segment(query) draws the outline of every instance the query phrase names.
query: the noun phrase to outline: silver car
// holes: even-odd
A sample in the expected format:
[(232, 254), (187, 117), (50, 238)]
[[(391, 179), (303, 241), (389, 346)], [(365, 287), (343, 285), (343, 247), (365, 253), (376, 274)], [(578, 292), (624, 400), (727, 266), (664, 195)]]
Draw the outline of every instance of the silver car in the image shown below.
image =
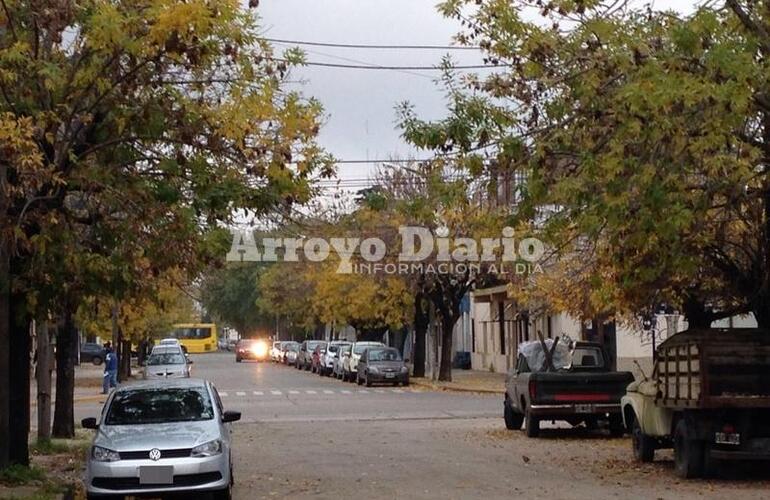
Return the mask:
[(190, 366), (192, 362), (183, 352), (179, 346), (156, 346), (148, 358), (145, 363), (143, 374), (145, 379), (162, 378), (189, 378), (191, 374)]
[(88, 454), (85, 480), (88, 499), (104, 496), (149, 495), (183, 492), (190, 498), (204, 492), (211, 493), (218, 499), (230, 499), (232, 486), (232, 455), (229, 423), (240, 420), (240, 412), (225, 412), (218, 394), (212, 384), (200, 379), (177, 379), (171, 380), (146, 381), (120, 387), (110, 395), (104, 407), (98, 425), (95, 418), (82, 419), (82, 426), (97, 431)]

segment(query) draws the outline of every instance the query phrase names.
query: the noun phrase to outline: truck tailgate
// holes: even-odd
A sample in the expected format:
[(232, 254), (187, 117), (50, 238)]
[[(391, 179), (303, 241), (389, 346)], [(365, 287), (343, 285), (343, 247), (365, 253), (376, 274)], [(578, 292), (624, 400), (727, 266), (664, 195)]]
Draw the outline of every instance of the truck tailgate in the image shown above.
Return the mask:
[(593, 403), (619, 403), (621, 397), (625, 394), (626, 388), (633, 380), (633, 375), (629, 372), (592, 373), (588, 372), (554, 373), (543, 372), (532, 374), (530, 380), (530, 399), (533, 404), (570, 404)]

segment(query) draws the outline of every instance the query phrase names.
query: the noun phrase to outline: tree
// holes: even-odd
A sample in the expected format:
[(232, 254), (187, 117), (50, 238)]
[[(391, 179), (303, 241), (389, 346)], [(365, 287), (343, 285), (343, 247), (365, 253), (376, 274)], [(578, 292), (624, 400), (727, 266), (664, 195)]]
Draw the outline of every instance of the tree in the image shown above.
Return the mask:
[(222, 268), (212, 269), (204, 276), (200, 287), (201, 303), (205, 310), (220, 320), (236, 329), (241, 336), (247, 337), (259, 331), (271, 330), (274, 322), (274, 316), (259, 308), (260, 294), (258, 284), (262, 273), (266, 270), (266, 266), (258, 263), (235, 263), (228, 263)]
[(694, 326), (709, 326), (712, 320), (751, 311), (762, 326), (768, 326), (769, 254), (767, 145), (764, 92), (767, 87), (763, 38), (764, 13), (748, 4), (729, 0), (727, 10), (703, 7), (687, 18), (648, 9), (618, 8), (609, 2), (543, 4), (538, 20), (524, 15), (526, 2), (484, 2), (467, 17), (462, 7), (470, 1), (450, 0), (439, 5), (443, 14), (463, 20), (467, 29), (457, 40), (482, 46), (488, 61), (505, 67), (485, 78), (472, 77), (452, 88), (450, 116), (439, 122), (420, 121), (407, 107), (403, 109), (406, 135), (420, 147), (458, 153), (466, 165), (502, 165), (528, 178), (515, 214), (520, 222), (532, 224), (569, 267), (577, 270), (584, 293), (569, 296), (572, 287), (552, 288), (548, 295), (570, 309), (603, 310), (631, 316), (661, 301), (676, 305)]
[[(35, 281), (28, 278), (32, 258), (47, 249), (48, 229), (69, 220), (86, 226), (77, 236), (88, 234), (90, 228), (121, 228), (123, 232), (108, 231), (117, 239), (101, 241), (94, 253), (114, 249), (132, 257), (117, 267), (127, 282), (133, 281), (135, 256), (128, 251), (134, 242), (150, 242), (149, 256), (194, 264), (205, 251), (201, 243), (207, 230), (229, 220), (237, 208), (260, 212), (281, 203), (289, 204), (309, 198), (308, 177), (329, 168), (329, 159), (315, 143), (321, 106), (281, 87), (289, 65), (276, 59), (270, 46), (261, 39), (253, 16), (234, 0), (194, 1), (181, 3), (152, 0), (141, 5), (130, 2), (14, 2), (3, 6), (0, 40), (0, 137), (5, 151), (0, 166), (0, 346), (0, 468), (10, 461), (26, 462), (25, 455), (9, 456), (7, 415), (12, 391), (28, 392), (28, 382), (15, 383), (7, 360), (25, 358), (25, 336), (11, 343), (12, 294), (19, 293), (16, 319), (27, 324), (33, 307), (24, 304), (37, 290)], [(78, 304), (77, 296), (58, 299), (67, 326)], [(284, 58), (298, 63), (300, 57), (292, 50)]]

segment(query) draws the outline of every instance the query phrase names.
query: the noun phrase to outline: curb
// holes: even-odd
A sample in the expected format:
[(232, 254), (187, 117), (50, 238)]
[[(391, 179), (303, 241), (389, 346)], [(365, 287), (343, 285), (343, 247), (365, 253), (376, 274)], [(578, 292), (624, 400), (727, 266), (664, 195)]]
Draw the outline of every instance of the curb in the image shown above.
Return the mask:
[(505, 393), (505, 389), (492, 389), (476, 388), (457, 386), (449, 386), (439, 385), (432, 382), (419, 380), (412, 378), (409, 383), (412, 385), (437, 391), (445, 391), (465, 393), (497, 394), (501, 395)]

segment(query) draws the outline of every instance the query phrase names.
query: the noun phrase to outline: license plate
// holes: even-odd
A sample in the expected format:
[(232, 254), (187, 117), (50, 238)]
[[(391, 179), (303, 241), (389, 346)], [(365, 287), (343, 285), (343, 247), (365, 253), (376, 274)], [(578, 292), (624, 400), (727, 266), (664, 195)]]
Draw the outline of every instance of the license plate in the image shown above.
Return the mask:
[(395, 373), (385, 373), (385, 378), (395, 378)]
[(736, 445), (740, 445), (740, 433), (729, 433), (717, 432), (715, 438), (715, 443), (720, 444)]
[(575, 405), (575, 412), (578, 413), (594, 413), (594, 407), (593, 405), (583, 404), (577, 404), (579, 405)]
[(140, 484), (173, 484), (173, 466), (139, 466), (139, 474)]

